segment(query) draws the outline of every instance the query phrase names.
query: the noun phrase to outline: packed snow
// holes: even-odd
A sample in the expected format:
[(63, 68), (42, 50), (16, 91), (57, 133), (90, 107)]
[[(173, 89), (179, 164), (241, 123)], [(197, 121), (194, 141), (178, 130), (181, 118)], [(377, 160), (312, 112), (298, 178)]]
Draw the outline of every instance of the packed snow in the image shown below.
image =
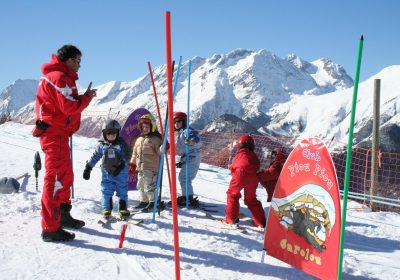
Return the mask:
[[(98, 165), (94, 168), (90, 181), (85, 181), (82, 177), (83, 168), (97, 144), (97, 139), (73, 136), (73, 160), (75, 176), (72, 216), (85, 220), (87, 226), (75, 231), (76, 239), (70, 242), (46, 243), (41, 240), (40, 213), (41, 206), (40, 199), (44, 173), (44, 156), (40, 149), (38, 140), (30, 135), (32, 126), (8, 122), (0, 126), (0, 142), (4, 151), (0, 159), (0, 177), (16, 177), (27, 172), (30, 174), (20, 179), (20, 193), (0, 194), (0, 279), (171, 279), (175, 279), (172, 221), (172, 212), (164, 209), (152, 224), (152, 213), (135, 214), (134, 218), (144, 218), (144, 223), (140, 225), (129, 225), (122, 250), (117, 248), (121, 223), (116, 222), (105, 228), (101, 227), (97, 222), (100, 217), (100, 184), (101, 174)], [(179, 217), (180, 275), (182, 279), (315, 279), (313, 277), (274, 258), (266, 256), (262, 264), (264, 232), (253, 228), (249, 219), (241, 219), (241, 225), (247, 230), (247, 234), (223, 226), (219, 223), (207, 218), (204, 211), (191, 209), (179, 209)], [(400, 279), (400, 214), (385, 212), (374, 213), (349, 200), (345, 241), (343, 279)], [(228, 170), (202, 164), (194, 183), (195, 191), (201, 201), (210, 205), (218, 212), (212, 215), (223, 218), (225, 203), (225, 195), (230, 179)], [(37, 192), (33, 166), (34, 153), (40, 151), (43, 167), (39, 174), (38, 180), (39, 192)], [(269, 209), (264, 188), (259, 188), (257, 194), (267, 213)], [(163, 180), (163, 200), (170, 200), (167, 180)], [(137, 203), (137, 193), (132, 190), (129, 194), (130, 208)], [(241, 200), (241, 212), (250, 215)]]

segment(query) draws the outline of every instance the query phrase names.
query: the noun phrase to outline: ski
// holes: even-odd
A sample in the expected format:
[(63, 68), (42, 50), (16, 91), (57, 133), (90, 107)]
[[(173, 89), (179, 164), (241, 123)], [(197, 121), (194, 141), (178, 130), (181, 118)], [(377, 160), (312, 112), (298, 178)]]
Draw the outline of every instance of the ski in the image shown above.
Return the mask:
[[(187, 209), (194, 210), (198, 209), (203, 211), (213, 213), (217, 213), (218, 211), (219, 210), (213, 208), (219, 207), (217, 205), (207, 204), (203, 203), (198, 200), (198, 197), (194, 197), (193, 200)], [(186, 208), (186, 203), (184, 204), (177, 204), (178, 208)], [(173, 208), (172, 207), (172, 202), (170, 201), (166, 204), (169, 209)]]
[[(217, 209), (205, 207), (203, 206), (201, 206), (197, 209), (200, 209), (206, 212), (213, 213), (218, 213), (219, 211)], [(192, 209), (196, 209), (198, 208), (194, 208)]]
[(246, 229), (242, 227), (238, 224), (231, 224), (227, 223), (222, 219), (218, 219), (220, 218), (215, 217), (211, 214), (206, 212), (206, 217), (212, 220), (217, 222), (225, 228), (228, 229), (230, 229), (238, 231), (243, 234), (249, 234), (249, 233)]
[[(144, 213), (149, 213), (153, 212), (153, 207), (143, 207), (145, 208), (140, 208), (138, 209), (134, 208), (130, 210), (131, 214)], [(165, 205), (164, 201), (161, 201), (157, 203), (157, 211), (161, 211), (165, 209), (166, 208)]]
[(248, 220), (252, 218), (250, 217), (244, 213), (242, 212), (240, 212), (239, 215), (239, 219), (242, 220)]
[(101, 225), (102, 227), (106, 227), (109, 223), (116, 220), (116, 217), (111, 216), (109, 217), (103, 217), (100, 219), (99, 219), (97, 223)]
[(102, 225), (102, 227), (106, 227), (109, 224), (113, 222), (123, 222), (128, 224), (137, 225), (142, 223), (145, 221), (142, 219), (134, 219), (133, 220), (132, 215), (127, 218), (123, 218), (115, 216), (106, 217), (102, 217), (102, 218), (98, 220), (98, 224)]
[[(207, 207), (203, 206), (190, 206), (189, 204), (189, 208), (186, 208), (186, 205), (178, 205), (177, 204), (178, 208), (182, 209), (197, 210), (201, 210), (205, 212), (216, 213), (219, 211), (216, 209), (211, 208), (211, 209)], [(165, 208), (168, 209), (172, 209), (172, 204), (171, 206), (169, 202)]]
[(213, 208), (218, 207), (218, 205), (212, 204), (208, 204), (201, 202), (200, 201), (200, 206), (209, 208)]
[(132, 225), (136, 225), (140, 224), (144, 222), (144, 219), (130, 219), (126, 221), (126, 223)]

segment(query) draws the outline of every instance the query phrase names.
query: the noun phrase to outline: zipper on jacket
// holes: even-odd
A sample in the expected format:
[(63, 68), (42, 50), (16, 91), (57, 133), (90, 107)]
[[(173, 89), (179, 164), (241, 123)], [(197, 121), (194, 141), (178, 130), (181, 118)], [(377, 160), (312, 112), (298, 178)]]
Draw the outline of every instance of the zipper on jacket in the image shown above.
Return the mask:
[(70, 123), (71, 121), (71, 116), (68, 116), (67, 119), (66, 124), (66, 126), (67, 128)]

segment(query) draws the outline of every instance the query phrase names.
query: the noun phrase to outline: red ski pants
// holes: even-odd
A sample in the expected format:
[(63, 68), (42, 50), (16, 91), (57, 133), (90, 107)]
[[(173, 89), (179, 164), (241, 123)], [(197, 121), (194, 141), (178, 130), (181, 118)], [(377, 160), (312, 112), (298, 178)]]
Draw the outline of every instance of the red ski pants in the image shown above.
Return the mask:
[(45, 173), (41, 204), (42, 202), (42, 209), (41, 213), (42, 219), (41, 225), (43, 230), (50, 232), (56, 231), (60, 226), (60, 203), (66, 203), (70, 204), (71, 187), (73, 182), (73, 171), (70, 156), (69, 139), (69, 135), (59, 134), (55, 135), (51, 134), (49, 135), (42, 135), (40, 139), (41, 148), (45, 154)]
[(267, 198), (267, 202), (271, 202), (275, 188), (277, 181), (275, 180), (273, 181), (265, 182), (261, 182), (261, 185), (266, 189), (268, 197)]
[(251, 213), (253, 221), (256, 226), (264, 226), (266, 221), (265, 216), (264, 210), (260, 201), (257, 200), (256, 195), (256, 190), (258, 185), (259, 179), (257, 174), (251, 174), (240, 172), (234, 172), (232, 176), (229, 187), (227, 191), (226, 222), (232, 223), (239, 217), (239, 213), (240, 207), (239, 200), (241, 197), (240, 191), (244, 188), (244, 202), (247, 206)]

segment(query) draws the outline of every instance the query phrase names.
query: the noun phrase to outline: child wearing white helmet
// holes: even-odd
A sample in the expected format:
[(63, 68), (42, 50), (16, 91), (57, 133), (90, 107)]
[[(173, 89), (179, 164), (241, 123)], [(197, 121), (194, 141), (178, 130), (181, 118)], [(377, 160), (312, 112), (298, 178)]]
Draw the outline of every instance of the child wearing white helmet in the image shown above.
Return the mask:
[(102, 195), (101, 202), (103, 208), (102, 213), (105, 218), (111, 217), (113, 206), (112, 198), (115, 191), (117, 196), (119, 199), (119, 214), (122, 219), (127, 218), (130, 214), (129, 210), (127, 210), (128, 194), (128, 164), (131, 154), (131, 149), (119, 135), (121, 127), (117, 120), (110, 119), (105, 122), (102, 129), (103, 140), (100, 140), (97, 148), (90, 159), (87, 163), (83, 173), (83, 177), (85, 180), (89, 180), (92, 169), (100, 159), (102, 159), (101, 168), (102, 175), (101, 186)]

